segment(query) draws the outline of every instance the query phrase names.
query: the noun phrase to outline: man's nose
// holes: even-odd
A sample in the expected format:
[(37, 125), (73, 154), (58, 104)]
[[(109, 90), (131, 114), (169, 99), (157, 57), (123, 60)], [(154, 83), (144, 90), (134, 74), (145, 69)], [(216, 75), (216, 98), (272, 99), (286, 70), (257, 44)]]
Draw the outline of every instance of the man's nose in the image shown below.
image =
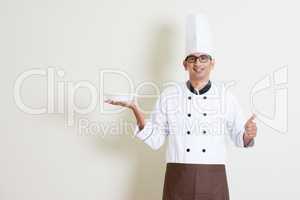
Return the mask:
[(201, 65), (201, 63), (199, 59), (196, 59), (195, 63), (194, 64), (198, 66), (199, 65)]

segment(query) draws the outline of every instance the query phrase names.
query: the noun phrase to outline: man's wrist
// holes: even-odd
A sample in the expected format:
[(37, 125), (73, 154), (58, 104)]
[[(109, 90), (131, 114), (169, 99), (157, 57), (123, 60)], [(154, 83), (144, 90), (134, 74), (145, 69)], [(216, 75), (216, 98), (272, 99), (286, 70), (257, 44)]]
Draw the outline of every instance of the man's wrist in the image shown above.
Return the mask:
[(128, 108), (133, 109), (131, 110), (135, 110), (137, 107), (135, 103), (133, 103), (129, 105)]

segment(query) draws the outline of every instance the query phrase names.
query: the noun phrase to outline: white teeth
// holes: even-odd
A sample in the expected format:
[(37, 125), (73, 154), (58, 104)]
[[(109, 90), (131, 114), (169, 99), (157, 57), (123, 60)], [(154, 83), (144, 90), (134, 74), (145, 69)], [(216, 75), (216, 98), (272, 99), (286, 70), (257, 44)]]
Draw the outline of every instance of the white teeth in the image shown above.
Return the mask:
[(204, 70), (203, 68), (194, 68), (192, 69), (196, 72), (200, 72)]

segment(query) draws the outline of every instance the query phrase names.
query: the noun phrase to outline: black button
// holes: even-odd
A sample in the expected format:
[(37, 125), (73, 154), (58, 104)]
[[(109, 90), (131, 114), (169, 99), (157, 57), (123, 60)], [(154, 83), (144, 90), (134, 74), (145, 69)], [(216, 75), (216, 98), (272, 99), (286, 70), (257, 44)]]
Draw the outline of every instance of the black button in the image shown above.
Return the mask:
[(202, 152), (206, 152), (206, 150), (204, 149), (202, 149)]
[(191, 100), (191, 96), (189, 96), (188, 99)]
[(191, 150), (188, 148), (185, 150), (188, 152)]
[(190, 131), (187, 131), (187, 134), (190, 134)]
[(202, 114), (205, 116), (207, 116), (207, 114), (205, 113)]
[(207, 99), (206, 95), (205, 97), (204, 95), (203, 99)]
[(186, 115), (189, 117), (191, 117), (191, 114), (189, 113)]
[(206, 134), (206, 132), (207, 131), (203, 130), (203, 134)]

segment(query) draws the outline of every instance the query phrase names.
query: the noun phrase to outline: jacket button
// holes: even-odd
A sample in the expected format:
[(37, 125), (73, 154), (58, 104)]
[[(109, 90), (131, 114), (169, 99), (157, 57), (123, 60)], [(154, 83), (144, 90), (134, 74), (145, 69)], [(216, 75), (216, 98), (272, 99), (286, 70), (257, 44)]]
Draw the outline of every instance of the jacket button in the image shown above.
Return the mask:
[(206, 149), (202, 149), (202, 152), (206, 152)]
[(188, 99), (191, 100), (191, 96), (189, 96)]
[(188, 152), (191, 150), (188, 148), (185, 150)]
[(205, 97), (204, 95), (203, 99), (207, 99), (206, 95)]
[(203, 130), (203, 134), (206, 134), (206, 132), (207, 131)]
[(202, 114), (205, 116), (207, 116), (207, 114), (205, 113)]
[(186, 115), (189, 117), (191, 117), (191, 114), (189, 113)]
[(190, 131), (187, 131), (187, 134), (190, 134)]

